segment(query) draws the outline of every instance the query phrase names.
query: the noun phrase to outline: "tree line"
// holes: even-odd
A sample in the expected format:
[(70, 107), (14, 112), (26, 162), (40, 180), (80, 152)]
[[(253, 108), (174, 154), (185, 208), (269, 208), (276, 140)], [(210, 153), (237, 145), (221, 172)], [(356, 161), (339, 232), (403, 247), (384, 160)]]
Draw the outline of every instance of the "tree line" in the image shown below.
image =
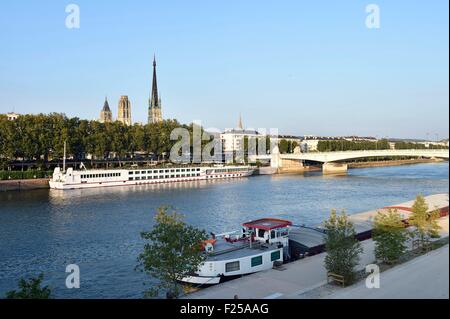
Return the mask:
[(428, 146), (422, 143), (418, 143), (401, 141), (395, 143), (395, 148), (398, 149), (448, 149), (448, 147), (443, 145), (429, 144)]
[(128, 127), (120, 122), (103, 123), (75, 118), (69, 118), (63, 114), (52, 113), (47, 115), (42, 114), (34, 115), (23, 115), (12, 121), (7, 120), (6, 116), (0, 115), (0, 159), (11, 161), (16, 159), (27, 160), (47, 161), (62, 158), (64, 150), (64, 144), (66, 140), (67, 156), (77, 160), (85, 159), (89, 153), (95, 158), (102, 159), (115, 157), (121, 158), (139, 151), (150, 154), (161, 155), (169, 152), (175, 141), (170, 141), (170, 134), (174, 128), (183, 127), (192, 132), (193, 125), (182, 125), (176, 120), (167, 120), (157, 123), (143, 125), (137, 124)]
[(319, 141), (316, 149), (320, 152), (341, 151), (349, 151), (370, 150), (379, 150), (390, 149), (390, 145), (388, 140), (384, 139), (379, 141), (371, 142), (373, 141), (350, 141), (341, 139), (343, 140), (327, 140)]

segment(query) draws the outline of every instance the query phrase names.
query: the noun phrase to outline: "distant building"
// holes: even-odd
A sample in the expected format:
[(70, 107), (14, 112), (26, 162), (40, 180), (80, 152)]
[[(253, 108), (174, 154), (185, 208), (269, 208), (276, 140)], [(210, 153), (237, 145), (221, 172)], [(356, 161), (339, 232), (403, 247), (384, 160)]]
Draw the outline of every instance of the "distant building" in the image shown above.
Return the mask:
[(241, 116), (238, 122), (237, 128), (233, 129), (226, 130), (224, 133), (220, 134), (220, 136), (224, 153), (235, 152), (233, 151), (243, 150), (244, 137), (250, 138), (253, 137), (258, 138), (263, 136), (255, 130), (248, 130), (244, 129)]
[(148, 123), (157, 123), (162, 121), (162, 111), (161, 100), (159, 96), (158, 95), (157, 80), (156, 73), (156, 59), (154, 56), (153, 67), (153, 77), (152, 86), (151, 97), (149, 98), (148, 119)]
[(8, 120), (10, 121), (14, 121), (21, 115), (14, 112), (11, 112), (6, 114)]
[(110, 109), (109, 104), (107, 100), (107, 98), (105, 98), (104, 106), (103, 107), (100, 113), (100, 116), (99, 121), (102, 123), (108, 123), (112, 122), (112, 113)]
[(132, 125), (131, 114), (131, 104), (128, 98), (128, 96), (121, 96), (119, 103), (117, 120), (122, 123), (129, 126)]

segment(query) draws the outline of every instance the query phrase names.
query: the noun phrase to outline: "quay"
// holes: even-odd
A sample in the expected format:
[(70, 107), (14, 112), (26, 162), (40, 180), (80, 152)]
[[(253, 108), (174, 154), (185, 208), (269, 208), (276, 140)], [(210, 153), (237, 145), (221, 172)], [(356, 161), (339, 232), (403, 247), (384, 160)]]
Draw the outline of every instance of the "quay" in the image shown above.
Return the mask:
[[(311, 256), (289, 263), (285, 264), (280, 267), (256, 273), (197, 291), (186, 296), (189, 299), (230, 299), (236, 295), (242, 299), (308, 298), (309, 293), (327, 284), (324, 263), (325, 253), (323, 253), (323, 234), (312, 228), (301, 228), (294, 239), (305, 254)], [(414, 201), (407, 202), (349, 216), (354, 224), (360, 238), (364, 252), (360, 256), (360, 262), (356, 270), (364, 270), (366, 265), (374, 263), (375, 259), (374, 250), (374, 242), (370, 237), (371, 224), (376, 213), (391, 208), (395, 208), (407, 218), (411, 212), (411, 208)], [(449, 203), (448, 194), (435, 194), (424, 198), (432, 211), (438, 208), (442, 216), (439, 220), (441, 238), (449, 236), (449, 220), (448, 213)], [(414, 281), (416, 279), (406, 276), (401, 276), (406, 280)], [(404, 285), (413, 285), (410, 282)], [(446, 265), (448, 273), (448, 261)], [(421, 271), (427, 272), (427, 268)], [(369, 239), (363, 240), (366, 236)]]

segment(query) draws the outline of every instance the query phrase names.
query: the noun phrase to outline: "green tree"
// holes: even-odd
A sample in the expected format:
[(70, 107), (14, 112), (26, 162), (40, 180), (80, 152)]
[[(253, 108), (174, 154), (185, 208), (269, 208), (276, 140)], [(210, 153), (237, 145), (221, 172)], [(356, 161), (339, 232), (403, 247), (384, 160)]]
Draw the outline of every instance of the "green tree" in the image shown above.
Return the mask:
[(438, 211), (429, 212), (429, 207), (422, 195), (418, 195), (412, 207), (412, 213), (409, 219), (409, 223), (414, 229), (411, 233), (414, 239), (418, 241), (420, 247), (424, 247), (425, 244), (432, 238), (440, 237), (439, 236), (440, 225), (437, 222), (440, 216)]
[(44, 277), (42, 273), (36, 278), (31, 278), (27, 280), (23, 278), (19, 280), (19, 290), (14, 290), (6, 293), (6, 299), (49, 299), (51, 294), (51, 289), (47, 286), (41, 287), (42, 282)]
[(160, 207), (157, 212), (155, 219), (156, 223), (151, 231), (141, 233), (141, 237), (148, 242), (144, 245), (144, 250), (140, 255), (138, 259), (140, 263), (138, 267), (142, 269), (149, 275), (159, 281), (158, 285), (146, 291), (145, 296), (150, 297), (156, 297), (160, 291), (166, 291), (168, 297), (171, 296), (178, 297), (182, 291), (179, 281), (183, 278), (197, 271), (199, 267), (205, 259), (206, 255), (201, 249), (201, 242), (208, 237), (205, 232), (183, 222), (183, 217), (173, 210), (169, 212), (169, 207)]
[(288, 152), (289, 144), (287, 140), (283, 139), (281, 139), (279, 143), (279, 152), (282, 154), (284, 154)]
[(395, 263), (406, 250), (406, 241), (408, 237), (408, 232), (403, 221), (403, 219), (397, 210), (389, 209), (387, 213), (378, 212), (374, 220), (372, 234), (373, 232), (373, 239), (375, 242), (375, 254), (376, 258), (386, 263)]
[(344, 277), (346, 283), (350, 283), (354, 281), (355, 277), (355, 268), (359, 262), (359, 256), (363, 251), (361, 244), (356, 238), (356, 233), (353, 225), (349, 220), (345, 212), (343, 210), (339, 216), (334, 209), (332, 210), (329, 219), (324, 222), (325, 234), (325, 247), (327, 254), (325, 258), (325, 267), (328, 272), (335, 273)]

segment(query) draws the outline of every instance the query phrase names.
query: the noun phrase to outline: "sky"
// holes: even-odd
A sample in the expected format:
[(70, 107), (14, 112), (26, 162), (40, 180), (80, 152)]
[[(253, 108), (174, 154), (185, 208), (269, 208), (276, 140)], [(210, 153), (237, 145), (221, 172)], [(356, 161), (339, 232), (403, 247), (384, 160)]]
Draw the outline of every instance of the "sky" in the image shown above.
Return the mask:
[[(236, 127), (240, 113), (247, 128), (277, 128), (282, 134), (352, 135), (399, 138), (447, 138), (449, 129), (449, 67), (448, 0), (421, 1), (407, 0), (386, 1), (282, 0), (278, 1), (198, 0), (133, 1), (79, 0), (63, 1), (59, 0), (17, 1), (2, 2), (0, 9), (0, 112), (37, 113), (63, 112), (68, 116), (89, 119), (98, 118), (106, 95), (115, 118), (120, 95), (128, 95), (132, 105), (133, 122), (146, 122), (151, 85), (153, 54), (157, 60), (158, 86), (162, 99), (163, 117), (176, 119), (185, 124), (199, 119), (205, 127), (222, 129)], [(78, 5), (80, 10), (80, 28), (66, 28), (66, 6), (71, 3)], [(380, 10), (380, 28), (366, 28), (366, 5), (376, 3)]]

